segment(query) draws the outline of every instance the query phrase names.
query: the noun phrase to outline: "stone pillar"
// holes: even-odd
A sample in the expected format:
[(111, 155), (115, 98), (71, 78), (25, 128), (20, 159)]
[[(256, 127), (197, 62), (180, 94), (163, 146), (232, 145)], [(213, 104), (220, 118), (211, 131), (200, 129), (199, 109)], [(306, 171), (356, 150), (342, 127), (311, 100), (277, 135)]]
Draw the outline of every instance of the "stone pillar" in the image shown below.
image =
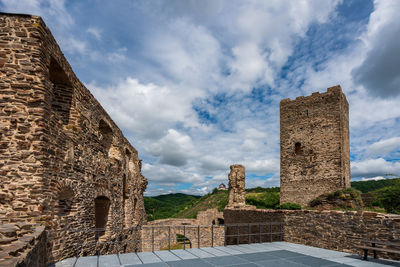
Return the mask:
[(236, 164), (230, 166), (230, 173), (228, 177), (229, 179), (229, 196), (227, 208), (233, 208), (245, 206), (245, 167), (242, 165)]

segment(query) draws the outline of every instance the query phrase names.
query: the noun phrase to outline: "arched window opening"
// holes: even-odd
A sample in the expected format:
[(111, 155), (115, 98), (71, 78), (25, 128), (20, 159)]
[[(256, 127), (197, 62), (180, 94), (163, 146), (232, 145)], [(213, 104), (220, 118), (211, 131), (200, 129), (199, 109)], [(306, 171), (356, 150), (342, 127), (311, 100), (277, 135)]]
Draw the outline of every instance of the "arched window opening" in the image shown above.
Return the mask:
[(224, 225), (224, 219), (220, 218), (216, 219), (218, 220), (218, 225)]
[(99, 125), (100, 139), (100, 143), (105, 147), (107, 152), (108, 152), (112, 144), (113, 140), (113, 132), (111, 128), (108, 123), (107, 124), (104, 120), (100, 120)]
[(73, 87), (68, 77), (62, 68), (57, 62), (54, 58), (51, 58), (49, 69), (49, 78), (53, 85), (53, 95), (51, 101), (51, 106), (55, 113), (59, 115), (62, 122), (65, 125), (69, 124), (71, 107), (72, 103), (73, 95)]
[[(132, 219), (131, 218), (131, 223), (129, 224), (134, 224), (138, 223), (139, 219), (138, 221), (137, 212), (137, 203), (138, 201), (136, 195), (133, 199), (133, 204), (132, 202), (130, 207), (133, 209), (130, 210), (131, 214), (132, 215), (130, 215)], [(153, 212), (153, 217), (154, 215), (154, 210)]]
[(122, 190), (123, 198), (126, 199), (129, 197), (127, 182), (126, 176), (124, 173), (123, 178), (123, 183)]
[(295, 142), (295, 154), (298, 155), (302, 154), (302, 150), (301, 143), (297, 142), (296, 144)]
[(129, 160), (131, 158), (131, 154), (130, 150), (126, 148), (125, 151), (126, 156)]
[(176, 242), (181, 245), (182, 249), (183, 248), (185, 244), (185, 246), (189, 245), (190, 248), (192, 248), (192, 244), (190, 240), (185, 236), (181, 234), (176, 234)]
[(214, 219), (212, 222), (212, 225), (215, 225), (216, 223)]
[(122, 209), (124, 218), (123, 219), (123, 228), (125, 228), (129, 223), (129, 207), (128, 202), (129, 196), (128, 189), (127, 185), (126, 176), (127, 175), (123, 174), (122, 189), (122, 198), (123, 196), (122, 203)]
[(100, 237), (104, 235), (106, 231), (106, 229), (108, 218), (110, 205), (110, 201), (107, 197), (103, 196), (102, 196), (95, 198), (95, 220), (96, 236), (96, 240)]
[(72, 189), (68, 187), (66, 188), (64, 188), (59, 192), (58, 197), (58, 215), (60, 216), (64, 216), (69, 214), (72, 208), (73, 202), (73, 198), (74, 194)]

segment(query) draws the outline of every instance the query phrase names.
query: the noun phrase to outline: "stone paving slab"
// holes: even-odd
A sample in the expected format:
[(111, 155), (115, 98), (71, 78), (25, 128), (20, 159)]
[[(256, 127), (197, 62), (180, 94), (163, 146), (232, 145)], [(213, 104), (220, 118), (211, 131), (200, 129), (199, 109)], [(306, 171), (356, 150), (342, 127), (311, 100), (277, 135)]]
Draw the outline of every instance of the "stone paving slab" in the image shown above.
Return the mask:
[(228, 247), (214, 247), (217, 249), (221, 250), (230, 254), (233, 255), (243, 254), (243, 252), (238, 250), (233, 249)]
[(244, 254), (238, 255), (238, 257), (249, 261), (251, 262), (255, 262), (269, 260), (276, 260), (280, 258), (265, 252), (263, 253), (257, 252), (259, 253), (254, 253)]
[(192, 254), (198, 257), (198, 258), (202, 258), (215, 257), (214, 255), (207, 252), (203, 250), (196, 248), (191, 248), (193, 249), (188, 249), (187, 251)]
[(264, 249), (260, 247), (247, 244), (243, 244), (238, 246), (238, 247), (244, 248), (249, 250), (253, 252), (265, 252), (265, 249)]
[(98, 256), (89, 256), (87, 257), (82, 257), (78, 258), (77, 263), (76, 261), (75, 267), (97, 267)]
[(248, 261), (238, 257), (230, 255), (231, 256), (225, 256), (209, 258), (204, 259), (204, 261), (206, 261), (214, 265), (215, 266), (228, 266), (232, 265), (249, 263)]
[(214, 255), (215, 256), (227, 256), (232, 255), (228, 253), (218, 249), (214, 248), (207, 247), (205, 248), (201, 248), (201, 250), (203, 250), (209, 253)]
[(115, 254), (111, 255), (103, 255), (99, 256), (98, 261), (98, 267), (103, 267), (116, 266), (120, 265), (119, 259), (117, 255)]
[(213, 267), (215, 266), (211, 264), (206, 262), (201, 259), (188, 259), (190, 260), (186, 260), (170, 262), (167, 264), (172, 267)]
[(144, 264), (147, 263), (151, 263), (162, 262), (162, 261), (157, 255), (152, 252), (141, 252), (137, 253), (137, 255)]
[(240, 251), (244, 253), (253, 253), (254, 251), (250, 248), (243, 247), (239, 245), (234, 245), (230, 246), (226, 246), (229, 248)]
[(270, 251), (279, 250), (280, 248), (268, 246), (267, 244), (261, 243), (256, 243), (248, 245), (251, 247), (256, 247), (260, 249), (262, 251)]
[(170, 252), (174, 254), (183, 260), (191, 259), (195, 259), (198, 258), (198, 257), (190, 253), (185, 250), (173, 250)]
[(271, 251), (280, 250), (283, 248), (276, 246), (268, 246), (268, 244), (264, 243), (259, 243), (257, 244), (251, 244), (251, 246), (257, 246), (263, 250), (266, 251)]
[(51, 267), (72, 267), (74, 266), (76, 261), (78, 260), (76, 259), (78, 258), (75, 257), (71, 258), (65, 259), (61, 261), (51, 265)]
[(142, 264), (142, 262), (139, 258), (136, 253), (128, 253), (124, 254), (119, 254), (119, 258), (121, 262), (121, 264), (131, 264), (129, 265), (138, 264)]
[(168, 251), (156, 251), (154, 252), (162, 261), (166, 262), (171, 261), (176, 261), (181, 260), (180, 258)]
[(168, 267), (169, 265), (167, 263), (163, 262), (159, 262), (155, 263), (151, 263), (139, 265), (124, 265), (124, 267), (131, 267), (135, 266), (146, 267)]
[(114, 267), (131, 267), (135, 266), (148, 267), (203, 267), (212, 266), (253, 267), (268, 266), (275, 267), (326, 266), (332, 267), (337, 266), (355, 266), (359, 267), (388, 266), (396, 266), (400, 267), (400, 262), (380, 259), (376, 260), (371, 258), (369, 261), (364, 261), (360, 255), (354, 255), (347, 253), (283, 242), (277, 242), (275, 243), (265, 243), (245, 245), (235, 245), (223, 247), (203, 248), (200, 249), (196, 248), (184, 250), (179, 250), (148, 252), (133, 253), (97, 256), (93, 256), (78, 258), (70, 258), (51, 265), (51, 267), (101, 267), (105, 266)]

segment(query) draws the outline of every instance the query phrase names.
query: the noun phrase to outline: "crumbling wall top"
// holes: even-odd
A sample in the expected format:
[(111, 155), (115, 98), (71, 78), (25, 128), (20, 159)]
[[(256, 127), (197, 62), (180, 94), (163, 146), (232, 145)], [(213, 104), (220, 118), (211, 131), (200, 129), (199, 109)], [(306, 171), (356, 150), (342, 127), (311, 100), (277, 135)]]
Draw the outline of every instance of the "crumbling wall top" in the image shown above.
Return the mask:
[(340, 85), (336, 85), (336, 86), (329, 87), (326, 92), (322, 93), (318, 92), (313, 92), (311, 95), (307, 96), (299, 96), (292, 100), (289, 98), (287, 98), (280, 101), (281, 105), (284, 104), (296, 102), (300, 101), (311, 100), (325, 96), (329, 94), (338, 93), (343, 93)]

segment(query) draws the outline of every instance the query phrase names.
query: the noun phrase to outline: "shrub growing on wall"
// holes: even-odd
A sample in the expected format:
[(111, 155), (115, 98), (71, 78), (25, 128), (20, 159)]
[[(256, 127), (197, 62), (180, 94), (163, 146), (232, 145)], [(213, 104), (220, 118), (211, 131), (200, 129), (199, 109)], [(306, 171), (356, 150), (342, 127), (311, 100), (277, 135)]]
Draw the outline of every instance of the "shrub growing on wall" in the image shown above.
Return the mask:
[(375, 203), (384, 208), (387, 212), (400, 214), (400, 183), (395, 184), (397, 185), (387, 187), (379, 190), (377, 191), (377, 195)]
[(279, 204), (279, 192), (267, 192), (265, 193), (249, 193), (246, 197), (246, 204), (251, 205), (253, 205), (260, 209), (276, 209), (276, 208)]

